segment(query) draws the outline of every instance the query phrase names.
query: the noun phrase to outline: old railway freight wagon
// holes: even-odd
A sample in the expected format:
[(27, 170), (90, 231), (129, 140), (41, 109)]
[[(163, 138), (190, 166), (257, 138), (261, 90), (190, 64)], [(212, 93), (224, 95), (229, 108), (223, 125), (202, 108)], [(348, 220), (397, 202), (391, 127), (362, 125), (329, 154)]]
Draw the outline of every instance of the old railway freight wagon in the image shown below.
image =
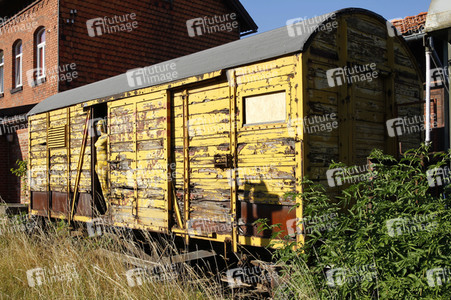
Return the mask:
[[(371, 149), (378, 148), (392, 153), (420, 144), (420, 133), (391, 138), (386, 127), (386, 121), (396, 117), (422, 115), (422, 88), (416, 63), (402, 38), (395, 35), (383, 17), (362, 9), (344, 9), (334, 13), (284, 27), (143, 69), (131, 70), (125, 74), (55, 95), (35, 106), (29, 114), (29, 155), (31, 211), (34, 215), (85, 222), (101, 217), (115, 225), (161, 233), (173, 233), (189, 240), (194, 238), (230, 243), (235, 251), (242, 245), (263, 246), (268, 243), (268, 233), (259, 233), (253, 222), (260, 218), (267, 218), (271, 224), (281, 223), (284, 231), (294, 218), (302, 218), (302, 204), (296, 209), (290, 210), (300, 199), (283, 197), (288, 192), (301, 191), (300, 181), (303, 176), (326, 183), (326, 172), (332, 160), (363, 166)], [(105, 134), (97, 124), (100, 119), (106, 126)]]

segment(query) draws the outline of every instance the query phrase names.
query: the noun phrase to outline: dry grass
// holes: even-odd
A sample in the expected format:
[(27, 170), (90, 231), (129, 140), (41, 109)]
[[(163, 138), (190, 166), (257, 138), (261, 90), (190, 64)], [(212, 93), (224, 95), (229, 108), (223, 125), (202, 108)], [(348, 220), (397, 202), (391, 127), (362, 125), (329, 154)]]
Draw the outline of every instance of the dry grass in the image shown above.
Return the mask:
[[(48, 227), (45, 233), (42, 229), (34, 230), (32, 235), (27, 233), (24, 226), (8, 221), (0, 225), (0, 251), (1, 255), (0, 270), (0, 299), (225, 299), (222, 287), (213, 280), (206, 281), (201, 278), (186, 264), (178, 265), (177, 270), (180, 274), (177, 279), (166, 281), (144, 281), (143, 285), (129, 286), (125, 272), (138, 267), (124, 262), (124, 254), (141, 255), (143, 259), (149, 258), (132, 242), (118, 235), (108, 234), (95, 238), (81, 237), (77, 238), (71, 237), (68, 227), (61, 224)], [(51, 273), (45, 273), (43, 285), (30, 287), (27, 277), (27, 270), (42, 268), (48, 270), (57, 270), (54, 279)], [(123, 255), (114, 255), (121, 252)]]
[[(0, 216), (0, 300), (7, 299), (217, 299), (249, 299), (249, 291), (237, 290), (232, 291), (215, 279), (215, 272), (196, 273), (193, 268), (184, 263), (176, 265), (177, 278), (172, 280), (145, 280), (142, 285), (130, 286), (126, 276), (127, 271), (137, 268), (136, 261), (127, 259), (127, 256), (160, 263), (169, 267), (169, 262), (161, 262), (162, 253), (177, 252), (173, 243), (168, 242), (164, 245), (157, 243), (149, 236), (144, 237), (146, 244), (150, 246), (153, 256), (147, 256), (127, 232), (118, 233), (104, 232), (102, 236), (91, 238), (84, 236), (73, 237), (65, 223), (55, 223), (45, 226), (45, 233), (40, 226), (27, 226), (32, 232), (20, 221), (6, 220)], [(285, 267), (292, 274), (296, 274), (296, 282), (290, 281), (291, 274), (278, 278), (281, 288), (274, 292), (274, 299), (317, 299), (306, 268), (301, 262)], [(45, 273), (42, 285), (30, 286), (26, 271), (41, 268), (51, 272)], [(50, 274), (56, 269), (56, 274)]]

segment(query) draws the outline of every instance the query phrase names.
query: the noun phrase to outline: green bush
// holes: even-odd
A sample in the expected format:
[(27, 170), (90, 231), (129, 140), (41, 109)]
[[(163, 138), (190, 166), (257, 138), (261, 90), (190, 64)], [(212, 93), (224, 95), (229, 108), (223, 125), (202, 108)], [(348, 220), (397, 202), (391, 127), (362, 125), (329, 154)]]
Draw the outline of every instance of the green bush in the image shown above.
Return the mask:
[[(369, 180), (361, 181), (343, 189), (338, 196), (331, 196), (324, 187), (307, 180), (304, 184), (304, 193), (296, 196), (302, 197), (304, 205), (304, 218), (298, 222), (303, 224), (306, 241), (301, 249), (292, 250), (293, 241), (275, 253), (279, 261), (284, 264), (304, 259), (320, 299), (451, 299), (451, 223), (450, 198), (444, 192), (439, 196), (433, 196), (429, 184), (427, 171), (436, 168), (443, 168), (450, 157), (449, 153), (429, 156), (427, 147), (422, 146), (418, 149), (408, 151), (398, 161), (376, 149), (372, 152), (370, 157), (373, 162), (373, 177)], [(295, 297), (298, 292), (285, 285), (286, 292)], [(333, 163), (330, 168), (344, 167), (343, 165)], [(297, 280), (298, 276), (292, 276), (292, 280)]]

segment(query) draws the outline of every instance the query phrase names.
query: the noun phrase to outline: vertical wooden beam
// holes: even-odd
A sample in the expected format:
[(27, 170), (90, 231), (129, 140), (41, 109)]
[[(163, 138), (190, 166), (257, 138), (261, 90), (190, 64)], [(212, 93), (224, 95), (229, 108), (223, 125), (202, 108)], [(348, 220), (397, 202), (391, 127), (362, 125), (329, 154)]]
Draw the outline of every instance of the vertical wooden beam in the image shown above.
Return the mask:
[(31, 131), (31, 123), (32, 125), (31, 118), (33, 117), (29, 117), (27, 121), (28, 123), (28, 175), (27, 173), (28, 181), (27, 189), (28, 191), (28, 204), (29, 202), (28, 209), (28, 213), (30, 214), (32, 207), (32, 203), (31, 184), (32, 172), (32, 168), (31, 147), (31, 140), (32, 142), (31, 136), (32, 138)]
[[(296, 99), (289, 99), (294, 103), (293, 108), (297, 121), (293, 124), (295, 132), (295, 153), (296, 167), (295, 171), (296, 181), (296, 193), (301, 194), (303, 191), (302, 181), (304, 177), (306, 165), (305, 161), (307, 158), (306, 152), (304, 150), (305, 141), (303, 123), (298, 121), (299, 119), (303, 120), (308, 108), (309, 95), (308, 86), (308, 60), (310, 53), (306, 54), (300, 54), (296, 56), (295, 79), (295, 83), (294, 85), (296, 89), (292, 96)], [(301, 197), (296, 197), (296, 224), (303, 218), (303, 203)], [(298, 234), (296, 229), (296, 241), (298, 246), (303, 245), (305, 241), (304, 235)]]
[[(67, 200), (68, 208), (70, 207), (71, 184), (70, 177), (70, 169), (71, 165), (70, 164), (71, 160), (70, 153), (70, 140), (71, 132), (70, 119), (71, 121), (70, 114), (70, 108), (69, 106), (66, 110), (66, 115), (67, 113), (66, 120), (66, 148), (67, 162), (66, 166), (67, 170)], [(69, 210), (68, 209), (68, 214), (69, 214)]]
[(134, 208), (132, 205), (132, 216), (133, 214), (136, 222), (138, 218), (138, 209), (139, 205), (138, 196), (138, 184), (137, 180), (138, 166), (137, 159), (138, 161), (138, 156), (137, 151), (138, 153), (137, 140), (137, 117), (138, 113), (137, 108), (137, 104), (135, 101), (132, 105), (133, 109), (133, 143), (134, 159), (132, 163), (131, 169), (134, 170), (133, 176), (134, 184)]
[[(190, 199), (190, 177), (189, 154), (189, 132), (188, 128), (189, 110), (188, 106), (189, 104), (188, 97), (189, 99), (188, 91), (184, 90), (182, 95), (183, 101), (183, 132), (184, 156), (183, 154), (184, 162), (184, 177), (183, 175), (184, 181), (184, 217), (185, 229), (187, 229), (187, 225), (189, 220), (189, 213), (190, 207), (189, 203)], [(188, 245), (189, 242), (189, 236), (187, 233), (185, 236), (185, 240)]]
[(171, 232), (171, 227), (173, 224), (171, 223), (173, 211), (176, 199), (175, 200), (173, 196), (172, 185), (174, 178), (172, 178), (171, 161), (172, 161), (171, 148), (172, 131), (171, 124), (171, 94), (169, 90), (165, 90), (162, 96), (166, 104), (166, 116), (165, 127), (164, 129), (166, 133), (165, 137), (166, 139), (164, 146), (165, 163), (167, 167), (166, 174), (165, 190), (166, 208), (167, 214), (168, 212), (166, 225), (168, 232)]
[[(337, 95), (337, 101), (339, 121), (339, 128), (338, 132), (339, 136), (339, 161), (349, 164), (350, 162), (350, 156), (351, 148), (350, 150), (351, 136), (352, 136), (351, 131), (348, 110), (350, 99), (348, 96), (348, 89), (346, 79), (343, 84), (337, 87), (338, 92)], [(337, 29), (338, 53), (339, 54), (338, 67), (343, 68), (347, 65), (348, 54), (347, 51), (347, 25), (345, 17), (343, 16), (338, 18), (339, 25)]]
[[(443, 100), (444, 106), (444, 119), (445, 139), (444, 143), (445, 149), (451, 148), (451, 132), (450, 128), (451, 122), (451, 94), (448, 89), (448, 91), (444, 90), (444, 96)], [(446, 62), (444, 67), (449, 75), (451, 71), (451, 43), (444, 43), (443, 48), (443, 61)], [(448, 29), (448, 41), (451, 40), (451, 30)], [(451, 81), (448, 75), (448, 87), (451, 85)], [(426, 98), (421, 93), (421, 99)], [(420, 90), (422, 93), (422, 84)]]
[(50, 210), (51, 200), (50, 177), (50, 153), (49, 142), (49, 138), (50, 118), (50, 114), (48, 111), (46, 114), (46, 131), (47, 129), (46, 139), (47, 155), (46, 159), (47, 173), (46, 171), (47, 184), (46, 188), (48, 195), (47, 202), (48, 200), (47, 207), (47, 211), (48, 217), (50, 220), (51, 214)]
[(112, 199), (112, 186), (110, 182), (111, 178), (111, 168), (110, 163), (112, 159), (111, 154), (110, 133), (111, 135), (111, 107), (107, 101), (107, 124), (106, 128), (107, 132), (107, 156), (108, 168), (107, 175), (108, 177), (107, 184), (109, 188), (108, 199), (105, 199), (106, 205), (106, 214), (110, 214), (112, 217), (112, 214), (110, 210), (110, 199)]
[(79, 182), (80, 182), (83, 165), (84, 155), (86, 147), (89, 128), (89, 121), (91, 116), (91, 112), (92, 108), (90, 108), (87, 114), (86, 120), (85, 123), (83, 138), (78, 162), (77, 167), (77, 173), (75, 181), (74, 192), (71, 208), (70, 216), (69, 221), (70, 222), (72, 221), (74, 216), (75, 216), (75, 204), (77, 199), (79, 187)]
[(232, 168), (227, 172), (230, 172), (230, 183), (231, 185), (230, 189), (231, 197), (231, 212), (232, 232), (232, 251), (237, 253), (238, 249), (238, 230), (237, 201), (237, 184), (236, 180), (237, 160), (237, 131), (236, 108), (237, 105), (236, 100), (236, 85), (237, 87), (236, 79), (236, 75), (235, 70), (230, 70), (229, 79), (229, 85), (230, 111), (230, 148), (232, 159)]
[[(348, 122), (347, 125), (349, 135), (348, 138), (349, 152), (347, 165), (353, 165), (357, 163), (357, 158), (356, 139), (355, 141), (356, 135), (355, 107), (356, 105), (356, 85), (358, 82), (347, 85), (348, 110), (347, 115)], [(352, 62), (349, 63), (349, 67), (353, 67)]]
[[(91, 185), (91, 195), (92, 199), (91, 206), (92, 204), (91, 214), (92, 219), (94, 216), (94, 204), (96, 200), (96, 195), (97, 189), (95, 183), (95, 171), (97, 156), (97, 152), (95, 146), (95, 133), (91, 135), (90, 139), (91, 145), (90, 143), (91, 152), (90, 163)], [(91, 133), (95, 132), (96, 128), (96, 124), (94, 124), (94, 107), (92, 107), (90, 113), (91, 117), (90, 128), (88, 128), (88, 136), (89, 138), (89, 133)]]
[[(389, 76), (384, 79), (385, 108), (385, 115), (386, 120), (390, 119), (395, 118), (397, 113), (396, 110), (395, 87), (395, 80), (396, 76), (395, 67), (394, 41), (394, 37), (390, 37), (387, 33), (387, 38), (386, 42), (387, 48), (387, 61), (390, 72)], [(396, 137), (392, 138), (388, 137), (388, 133), (385, 127), (385, 137), (386, 143), (385, 148), (385, 152), (392, 155), (396, 156), (398, 152), (397, 150), (398, 138)]]

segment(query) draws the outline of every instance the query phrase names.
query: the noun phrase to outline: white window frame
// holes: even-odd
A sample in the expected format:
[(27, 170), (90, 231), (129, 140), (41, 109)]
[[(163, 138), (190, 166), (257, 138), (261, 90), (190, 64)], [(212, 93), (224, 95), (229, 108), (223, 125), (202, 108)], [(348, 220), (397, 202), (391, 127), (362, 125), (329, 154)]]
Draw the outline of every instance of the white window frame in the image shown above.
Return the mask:
[[(23, 58), (23, 47), (18, 55), (17, 53), (18, 51), (16, 50), (20, 47), (22, 47), (22, 41), (19, 41), (15, 46), (14, 50), (15, 58), (15, 62), (14, 66), (15, 68), (14, 72), (15, 78), (15, 88), (22, 87), (23, 82), (22, 78)], [(19, 73), (16, 72), (19, 71)], [(19, 69), (18, 67), (19, 65)]]
[[(45, 47), (46, 43), (45, 38), (41, 43), (37, 44), (36, 49), (37, 50), (36, 55), (37, 69), (41, 71), (37, 73), (37, 80), (45, 78), (46, 71), (45, 68)], [(43, 33), (45, 37), (45, 27), (37, 32), (36, 39), (37, 41), (41, 36)], [(41, 48), (42, 50), (42, 62), (39, 55)]]
[[(243, 113), (244, 121), (243, 126), (255, 126), (269, 124), (286, 123), (287, 107), (287, 94), (284, 90), (282, 91), (255, 95), (243, 96), (244, 108), (244, 115)], [(251, 113), (256, 110), (261, 110), (257, 117)], [(274, 104), (278, 104), (278, 106), (274, 106)], [(275, 114), (271, 116), (271, 112)]]
[(4, 92), (4, 52), (0, 50), (0, 94), (3, 94)]

